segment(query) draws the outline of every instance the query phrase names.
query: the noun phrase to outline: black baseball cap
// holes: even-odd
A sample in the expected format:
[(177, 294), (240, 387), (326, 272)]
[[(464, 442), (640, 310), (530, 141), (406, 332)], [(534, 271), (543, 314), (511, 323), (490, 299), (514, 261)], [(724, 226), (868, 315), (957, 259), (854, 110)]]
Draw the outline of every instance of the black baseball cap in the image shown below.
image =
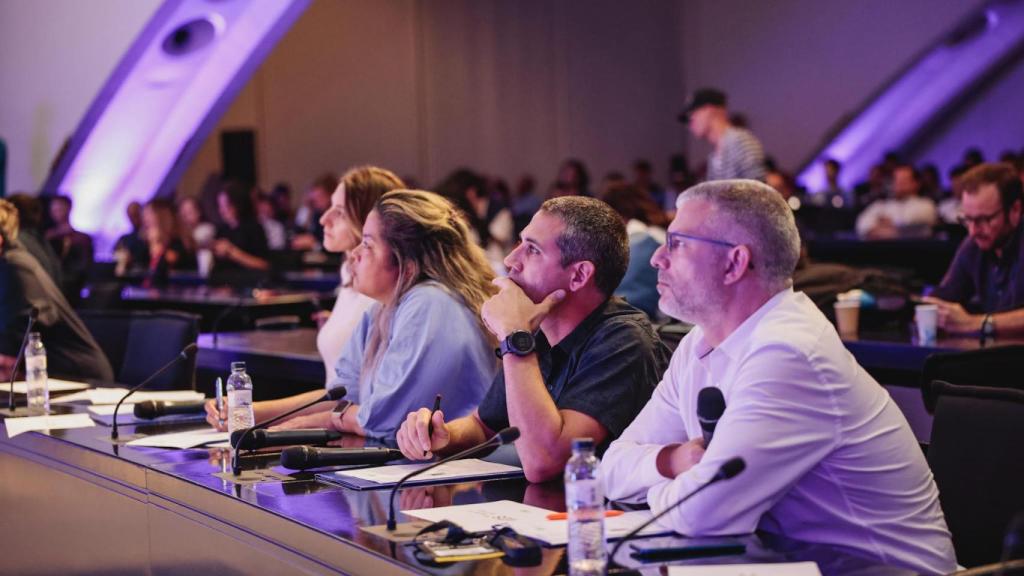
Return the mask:
[(710, 105), (726, 107), (727, 97), (725, 93), (715, 88), (706, 87), (696, 90), (686, 102), (683, 110), (677, 117), (680, 122), (685, 124), (689, 122), (691, 113), (695, 110), (706, 105)]

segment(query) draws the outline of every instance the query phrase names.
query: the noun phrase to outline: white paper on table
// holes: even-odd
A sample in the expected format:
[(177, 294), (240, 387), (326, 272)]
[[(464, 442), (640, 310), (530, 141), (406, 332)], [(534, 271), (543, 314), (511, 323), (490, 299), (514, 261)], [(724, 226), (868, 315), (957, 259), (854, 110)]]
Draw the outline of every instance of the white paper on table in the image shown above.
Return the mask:
[(708, 565), (692, 566), (668, 566), (668, 576), (822, 576), (818, 566), (813, 562), (798, 562), (796, 563), (751, 564)]
[[(85, 383), (70, 381), (53, 378), (47, 378), (47, 385), (49, 392), (75, 391), (88, 389), (90, 385)], [(16, 381), (14, 384), (14, 392), (20, 394), (27, 394), (27, 383), (24, 381)], [(4, 390), (10, 390), (9, 385), (1, 387)]]
[[(463, 459), (449, 462), (416, 477), (417, 482), (429, 481), (452, 480), (468, 477), (474, 477), (486, 474), (499, 474), (519, 471), (519, 468), (503, 464), (474, 459)], [(344, 471), (337, 474), (383, 484), (390, 484), (395, 483), (411, 472), (432, 465), (432, 463), (423, 463), (419, 464), (389, 465)]]
[[(175, 390), (171, 391), (137, 391), (130, 397), (132, 402), (155, 401), (201, 401), (206, 397), (200, 392), (188, 390)], [(129, 390), (125, 388), (96, 388), (85, 391), (88, 400), (93, 404), (116, 404)]]
[(181, 449), (198, 447), (213, 442), (221, 442), (230, 439), (230, 432), (221, 432), (211, 428), (205, 428), (183, 432), (172, 433), (149, 436), (133, 440), (127, 443), (128, 446), (172, 448), (177, 448)]
[[(471, 532), (491, 530), (495, 525), (509, 525), (519, 533), (536, 539), (553, 546), (566, 545), (568, 538), (568, 520), (548, 520), (547, 516), (553, 511), (503, 499), (501, 501), (416, 510), (402, 511), (406, 515), (434, 522), (448, 520)], [(651, 512), (646, 510), (628, 512), (605, 519), (605, 527), (606, 539), (611, 540), (620, 538), (651, 518)], [(670, 533), (672, 532), (655, 524), (644, 529), (640, 534), (645, 536)]]
[(87, 413), (73, 413), (73, 414), (38, 416), (29, 417), (9, 418), (4, 420), (8, 438), (11, 438), (19, 434), (30, 431), (54, 430), (89, 427), (96, 426)]
[[(104, 404), (100, 405), (88, 406), (89, 412), (98, 416), (106, 416), (113, 415), (117, 406), (116, 404)], [(134, 411), (134, 404), (122, 404), (117, 414), (132, 414)]]

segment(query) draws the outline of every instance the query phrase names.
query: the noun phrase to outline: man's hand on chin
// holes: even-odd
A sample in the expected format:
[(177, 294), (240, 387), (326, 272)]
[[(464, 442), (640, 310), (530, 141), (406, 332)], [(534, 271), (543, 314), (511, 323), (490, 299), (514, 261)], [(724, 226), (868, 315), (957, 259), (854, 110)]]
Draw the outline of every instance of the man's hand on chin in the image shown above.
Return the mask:
[(565, 290), (556, 290), (548, 295), (539, 303), (534, 303), (516, 283), (508, 278), (498, 278), (493, 281), (500, 291), (485, 302), (481, 311), (482, 318), (493, 334), (500, 340), (517, 330), (536, 331), (543, 320), (557, 304), (565, 298)]

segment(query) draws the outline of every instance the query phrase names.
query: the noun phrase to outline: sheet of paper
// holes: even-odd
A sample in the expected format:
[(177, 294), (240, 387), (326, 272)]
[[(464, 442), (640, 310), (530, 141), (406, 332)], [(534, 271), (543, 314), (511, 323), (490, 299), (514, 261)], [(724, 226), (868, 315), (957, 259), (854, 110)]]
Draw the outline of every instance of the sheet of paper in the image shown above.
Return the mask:
[(39, 431), (91, 427), (96, 426), (87, 413), (75, 413), (71, 414), (10, 418), (4, 420), (5, 427), (9, 438), (28, 431)]
[[(516, 467), (474, 459), (463, 459), (446, 463), (415, 478), (419, 481), (430, 480), (456, 480), (463, 477), (492, 473), (496, 474), (520, 471)], [(395, 483), (411, 472), (430, 465), (430, 463), (394, 465), (351, 470), (338, 474), (383, 484)]]
[(749, 564), (682, 566), (668, 566), (668, 576), (822, 576), (818, 566), (813, 562), (801, 562), (797, 563)]
[(220, 432), (211, 428), (203, 428), (198, 430), (149, 436), (130, 441), (126, 445), (133, 446), (187, 449), (202, 446), (208, 443), (227, 441), (230, 437), (229, 432)]
[[(48, 378), (47, 381), (48, 388), (51, 393), (58, 392), (84, 390), (89, 388), (89, 384), (85, 383), (64, 380), (53, 378)], [(14, 384), (14, 392), (20, 394), (27, 394), (27, 385), (25, 381), (16, 381)], [(9, 380), (4, 386), (0, 387), (0, 390), (4, 391), (9, 390)]]
[[(568, 539), (568, 520), (548, 520), (547, 517), (552, 511), (512, 501), (500, 501), (417, 510), (401, 511), (406, 515), (434, 522), (442, 520), (448, 520), (469, 531), (486, 531), (499, 524), (512, 526), (517, 532), (554, 546), (566, 544)], [(629, 512), (605, 519), (606, 538), (610, 540), (620, 538), (650, 518), (652, 513), (645, 510)], [(642, 535), (662, 534), (672, 532), (657, 525), (653, 525), (641, 531)]]
[[(189, 390), (175, 390), (171, 391), (139, 391), (133, 394), (130, 398), (133, 403), (148, 401), (200, 401), (205, 398), (202, 393)], [(87, 398), (93, 404), (116, 404), (129, 390), (124, 388), (97, 388), (86, 391)]]
[[(113, 415), (114, 411), (117, 406), (116, 404), (102, 404), (88, 407), (89, 412), (96, 415), (101, 416)], [(122, 404), (118, 411), (118, 415), (133, 414), (134, 410), (134, 404), (126, 404)]]

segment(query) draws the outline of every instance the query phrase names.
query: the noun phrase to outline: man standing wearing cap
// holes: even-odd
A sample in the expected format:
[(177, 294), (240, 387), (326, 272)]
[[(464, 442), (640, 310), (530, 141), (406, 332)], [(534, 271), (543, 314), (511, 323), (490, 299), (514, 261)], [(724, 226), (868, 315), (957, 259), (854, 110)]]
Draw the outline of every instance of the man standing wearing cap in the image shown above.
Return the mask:
[(748, 130), (730, 124), (726, 104), (727, 98), (725, 92), (712, 88), (702, 88), (694, 92), (678, 118), (680, 122), (687, 124), (692, 135), (710, 143), (714, 148), (708, 158), (706, 180), (741, 179), (764, 180), (765, 174), (763, 147), (758, 139)]

